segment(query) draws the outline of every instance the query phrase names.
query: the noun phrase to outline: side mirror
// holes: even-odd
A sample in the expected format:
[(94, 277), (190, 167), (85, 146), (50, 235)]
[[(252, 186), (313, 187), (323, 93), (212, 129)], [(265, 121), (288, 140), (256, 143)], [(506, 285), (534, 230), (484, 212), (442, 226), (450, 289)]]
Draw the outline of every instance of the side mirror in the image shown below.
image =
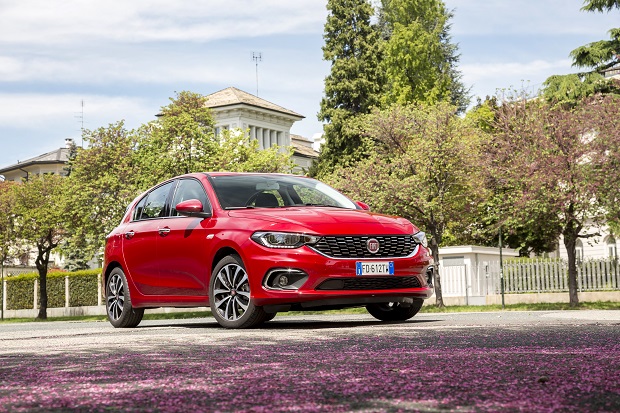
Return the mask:
[(181, 215), (191, 217), (197, 217), (206, 218), (211, 217), (211, 213), (203, 211), (203, 206), (200, 200), (195, 199), (192, 199), (181, 202), (175, 206), (176, 211)]
[(363, 202), (359, 201), (355, 201), (356, 205), (361, 208), (361, 209), (366, 211), (370, 211), (370, 209), (369, 205)]

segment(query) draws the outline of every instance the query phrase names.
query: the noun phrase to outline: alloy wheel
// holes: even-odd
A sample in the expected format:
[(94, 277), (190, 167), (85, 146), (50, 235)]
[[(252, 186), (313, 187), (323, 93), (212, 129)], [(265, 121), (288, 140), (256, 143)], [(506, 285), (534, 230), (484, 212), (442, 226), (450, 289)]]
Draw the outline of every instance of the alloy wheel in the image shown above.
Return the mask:
[(228, 264), (221, 268), (216, 277), (213, 287), (213, 294), (215, 307), (220, 317), (229, 321), (235, 321), (241, 318), (248, 309), (250, 302), (250, 288), (247, 274), (243, 267), (237, 264)]
[(108, 314), (111, 320), (118, 320), (122, 316), (125, 299), (124, 284), (122, 279), (119, 274), (113, 274), (110, 278), (108, 282), (107, 303), (108, 310)]

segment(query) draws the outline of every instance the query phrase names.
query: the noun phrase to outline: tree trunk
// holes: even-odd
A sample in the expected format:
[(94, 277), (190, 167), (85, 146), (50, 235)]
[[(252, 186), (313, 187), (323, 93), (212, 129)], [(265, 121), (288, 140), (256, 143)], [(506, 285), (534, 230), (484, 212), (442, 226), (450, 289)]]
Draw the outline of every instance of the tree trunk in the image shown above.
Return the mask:
[(577, 307), (579, 304), (577, 289), (577, 279), (576, 256), (576, 246), (577, 234), (569, 233), (567, 230), (564, 234), (564, 244), (567, 251), (568, 261), (568, 274), (569, 296), (570, 307)]
[(439, 245), (437, 241), (437, 235), (435, 230), (431, 229), (430, 247), (434, 262), (434, 284), (436, 299), (436, 305), (439, 307), (444, 307), (441, 285), (441, 279), (439, 261)]
[(47, 307), (48, 303), (47, 286), (47, 276), (50, 253), (51, 249), (39, 245), (38, 250), (39, 250), (37, 258), (35, 262), (39, 275), (39, 288), (40, 286), (39, 296), (40, 304), (37, 319), (47, 319)]

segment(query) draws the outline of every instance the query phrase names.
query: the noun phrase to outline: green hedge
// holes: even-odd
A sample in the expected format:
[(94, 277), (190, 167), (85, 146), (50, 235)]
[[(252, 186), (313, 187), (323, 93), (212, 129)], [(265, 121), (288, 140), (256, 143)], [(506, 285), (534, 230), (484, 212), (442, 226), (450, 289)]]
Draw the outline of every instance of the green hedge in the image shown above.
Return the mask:
[[(69, 304), (71, 307), (78, 306), (90, 306), (97, 305), (98, 299), (98, 274), (101, 273), (101, 269), (70, 272), (56, 272), (48, 273), (47, 282), (48, 308), (65, 307), (65, 277), (69, 277), (69, 293), (70, 299)], [(33, 309), (34, 293), (34, 281), (39, 278), (38, 273), (30, 273), (7, 278), (7, 310), (28, 309)]]

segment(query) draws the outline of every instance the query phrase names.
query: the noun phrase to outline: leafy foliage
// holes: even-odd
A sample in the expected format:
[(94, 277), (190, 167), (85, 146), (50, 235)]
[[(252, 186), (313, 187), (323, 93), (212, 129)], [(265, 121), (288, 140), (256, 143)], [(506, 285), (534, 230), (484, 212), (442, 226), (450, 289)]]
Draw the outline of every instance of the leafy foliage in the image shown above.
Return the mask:
[[(438, 249), (448, 225), (452, 224), (456, 228), (467, 226), (469, 221), (467, 217), (484, 194), (480, 181), (481, 177), (477, 162), (484, 136), (466, 120), (456, 116), (456, 108), (446, 103), (440, 103), (434, 106), (415, 105), (405, 106), (395, 105), (383, 111), (376, 110), (365, 119), (365, 133), (377, 143), (377, 152), (353, 167), (342, 167), (326, 178), (331, 184), (353, 198), (366, 202), (376, 211), (405, 217), (420, 225), (431, 235), (430, 243), (434, 258), (438, 262)], [(438, 273), (435, 284), (438, 303), (442, 303), (440, 278)]]
[(80, 149), (71, 164), (72, 174), (67, 178), (68, 184), (64, 195), (71, 206), (74, 219), (69, 229), (71, 235), (67, 245), (63, 245), (63, 250), (68, 254), (74, 255), (74, 260), (89, 261), (104, 245), (105, 236), (119, 223), (128, 204), (140, 191), (141, 172), (138, 168), (135, 158), (135, 139), (121, 121), (93, 131), (85, 130), (83, 138), (88, 145), (88, 149)]
[(597, 11), (599, 12), (610, 11), (614, 8), (620, 9), (620, 1), (616, 0), (586, 0), (584, 5), (581, 10), (588, 11)]
[(71, 206), (63, 196), (65, 187), (67, 182), (65, 178), (56, 175), (31, 176), (30, 180), (14, 187), (15, 205), (14, 211), (16, 219), (14, 238), (36, 247), (37, 255), (35, 262), (39, 275), (41, 298), (41, 303), (38, 318), (47, 319), (47, 276), (51, 251), (58, 246), (61, 241), (67, 237), (68, 224), (74, 217), (71, 211)]
[(372, 107), (378, 106), (383, 81), (378, 68), (381, 57), (378, 31), (370, 24), (374, 11), (368, 0), (328, 0), (327, 7), (329, 13), (326, 21), (324, 38), (325, 42), (323, 49), (324, 60), (331, 62), (331, 72), (325, 79), (325, 95), (321, 102), (321, 108), (318, 114), (318, 119), (328, 122), (324, 130), (326, 142), (323, 146), (318, 164), (310, 172), (315, 175), (329, 172), (341, 162), (354, 163), (366, 156), (362, 137), (352, 125), (354, 116), (369, 113)]
[[(97, 305), (98, 276), (101, 272), (100, 267), (99, 269), (75, 271), (73, 272), (52, 272), (48, 274), (49, 281), (48, 290), (50, 308), (65, 306), (65, 277), (69, 277), (69, 286), (70, 306), (88, 306)], [(30, 273), (12, 277), (7, 279), (7, 308), (12, 310), (33, 308), (34, 294), (34, 281), (39, 277), (38, 273)]]
[(578, 303), (576, 285), (575, 244), (577, 239), (586, 236), (582, 231), (588, 226), (603, 223), (606, 216), (604, 205), (599, 201), (605, 197), (603, 189), (616, 184), (620, 178), (620, 170), (613, 167), (614, 158), (610, 154), (617, 148), (620, 137), (620, 126), (617, 121), (620, 109), (617, 98), (609, 97), (584, 101), (574, 108), (557, 106), (553, 107), (541, 100), (527, 100), (507, 102), (499, 108), (496, 117), (494, 140), (489, 152), (491, 175), (502, 178), (502, 188), (510, 188), (510, 198), (504, 204), (511, 207), (504, 215), (526, 220), (534, 216), (556, 217), (558, 235), (562, 235), (568, 253), (570, 300), (572, 306)]
[(461, 76), (456, 68), (459, 58), (456, 45), (451, 43), (449, 20), (452, 16), (441, 0), (382, 0), (381, 16), (386, 27), (382, 31), (388, 34), (385, 42), (382, 66), (387, 78), (386, 89), (382, 99), (384, 105), (420, 102), (431, 104), (442, 101), (449, 102), (458, 108), (459, 113), (464, 111), (469, 102), (468, 92), (460, 80)]
[[(584, 98), (596, 94), (615, 94), (620, 95), (620, 81), (616, 79), (605, 78), (603, 74), (606, 69), (612, 68), (619, 64), (620, 46), (620, 28), (609, 29), (610, 39), (592, 42), (574, 49), (570, 54), (573, 60), (574, 67), (589, 69), (589, 72), (565, 75), (555, 75), (550, 77), (544, 82), (543, 95), (546, 100), (564, 105), (575, 106)], [(610, 11), (614, 8), (620, 8), (618, 0), (587, 0), (582, 10), (590, 11)]]

